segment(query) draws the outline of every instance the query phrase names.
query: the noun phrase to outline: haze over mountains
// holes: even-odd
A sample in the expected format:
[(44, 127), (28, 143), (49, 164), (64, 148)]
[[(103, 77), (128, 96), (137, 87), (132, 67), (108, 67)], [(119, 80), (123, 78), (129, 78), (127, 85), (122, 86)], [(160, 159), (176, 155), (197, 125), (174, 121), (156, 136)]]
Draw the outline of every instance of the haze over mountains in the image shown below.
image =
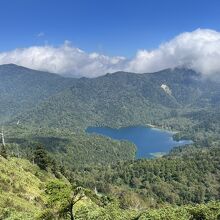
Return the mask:
[(36, 126), (45, 126), (73, 128), (85, 128), (90, 125), (124, 126), (130, 124), (156, 123), (162, 119), (172, 117), (177, 109), (180, 116), (193, 111), (199, 111), (202, 109), (218, 109), (220, 102), (220, 83), (210, 80), (201, 78), (201, 75), (192, 70), (183, 68), (168, 69), (155, 73), (138, 74), (125, 72), (118, 72), (91, 79), (87, 78), (73, 79), (75, 78), (66, 78), (55, 74), (33, 70), (11, 64), (0, 66), (0, 83), (1, 121), (15, 123), (19, 120), (21, 124), (26, 124)]

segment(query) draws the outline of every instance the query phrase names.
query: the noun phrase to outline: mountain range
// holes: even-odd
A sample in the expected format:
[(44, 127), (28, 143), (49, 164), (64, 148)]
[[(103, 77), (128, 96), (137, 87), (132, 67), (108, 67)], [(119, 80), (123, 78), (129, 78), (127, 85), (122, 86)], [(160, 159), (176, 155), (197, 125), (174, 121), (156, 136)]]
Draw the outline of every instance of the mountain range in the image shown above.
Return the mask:
[[(166, 69), (158, 72), (141, 74), (125, 72), (108, 73), (96, 78), (70, 78), (52, 73), (33, 70), (12, 64), (0, 65), (0, 122), (2, 126), (6, 144), (6, 149), (0, 147), (0, 167), (2, 171), (0, 177), (0, 219), (60, 219), (61, 212), (66, 215), (70, 212), (66, 208), (75, 189), (83, 189), (87, 192), (95, 192), (95, 200), (87, 196), (74, 206), (76, 219), (126, 219), (130, 220), (139, 219), (179, 219), (180, 215), (182, 220), (195, 219), (219, 219), (219, 191), (220, 169), (219, 165), (220, 145), (220, 82), (206, 78), (191, 69), (183, 68)], [(116, 128), (131, 125), (140, 125), (160, 128), (173, 131), (173, 139), (189, 139), (194, 142), (187, 146), (173, 148), (167, 155), (154, 159), (135, 159), (136, 151), (136, 146), (130, 142), (114, 140), (103, 136), (85, 133), (85, 129), (90, 126), (107, 126)]]
[(33, 70), (12, 64), (0, 66), (0, 121), (7, 133), (6, 140), (11, 145), (11, 151), (26, 154), (30, 151), (29, 147), (37, 143), (42, 143), (50, 153), (68, 166), (79, 166), (87, 164), (100, 163), (109, 163), (122, 160), (133, 160), (135, 156), (135, 147), (132, 143), (115, 141), (105, 137), (85, 134), (85, 129), (90, 126), (107, 126), (115, 128), (132, 125), (155, 126), (161, 128), (178, 132), (173, 137), (177, 139), (190, 139), (198, 146), (219, 146), (220, 118), (220, 83), (204, 78), (198, 73), (192, 70), (184, 68), (166, 69), (159, 72), (140, 74), (125, 72), (119, 72), (108, 74), (95, 78), (69, 78), (51, 73)]
[(35, 126), (59, 128), (84, 129), (88, 126), (95, 125), (102, 125), (115, 127), (124, 126), (131, 124), (156, 124), (165, 119), (178, 116), (181, 117), (194, 112), (203, 110), (208, 111), (216, 109), (220, 106), (220, 83), (206, 79), (203, 79), (201, 75), (192, 70), (183, 68), (168, 69), (153, 73), (139, 74), (124, 72), (118, 72), (106, 75), (96, 78), (67, 78), (55, 74), (33, 70), (11, 64), (0, 66), (0, 99), (1, 105), (0, 116), (0, 121), (12, 124), (18, 123)]

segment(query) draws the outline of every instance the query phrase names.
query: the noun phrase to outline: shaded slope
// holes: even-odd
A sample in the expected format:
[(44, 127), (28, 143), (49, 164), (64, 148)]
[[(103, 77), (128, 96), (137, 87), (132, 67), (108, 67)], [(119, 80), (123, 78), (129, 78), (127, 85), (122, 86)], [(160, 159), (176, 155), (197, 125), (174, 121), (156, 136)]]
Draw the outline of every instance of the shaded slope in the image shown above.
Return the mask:
[(18, 113), (22, 113), (35, 106), (52, 95), (56, 94), (71, 84), (71, 80), (67, 79), (55, 74), (45, 72), (37, 71), (26, 68), (11, 64), (6, 65), (0, 65), (0, 101), (1, 105), (0, 112), (0, 122), (5, 121), (10, 118), (14, 117)]
[[(142, 124), (153, 123), (169, 117), (173, 117), (175, 111), (181, 114), (195, 109), (208, 108), (218, 105), (218, 95), (220, 91), (220, 84), (210, 81), (201, 79), (200, 75), (191, 70), (178, 68), (173, 70), (167, 69), (157, 73), (143, 74), (139, 74), (119, 72), (92, 79), (82, 78), (77, 80), (68, 88), (60, 93), (49, 98), (35, 108), (16, 118), (26, 124), (38, 125), (43, 126), (62, 127), (80, 129), (87, 127), (89, 125), (105, 125), (113, 127), (124, 126), (131, 124)], [(162, 89), (161, 85), (166, 85), (172, 93), (168, 93)]]

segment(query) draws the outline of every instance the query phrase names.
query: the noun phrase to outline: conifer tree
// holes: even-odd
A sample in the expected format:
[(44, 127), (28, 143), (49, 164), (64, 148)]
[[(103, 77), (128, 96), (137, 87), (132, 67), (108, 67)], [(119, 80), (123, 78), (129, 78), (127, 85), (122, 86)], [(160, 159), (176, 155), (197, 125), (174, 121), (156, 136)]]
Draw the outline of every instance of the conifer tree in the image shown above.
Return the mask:
[(5, 145), (2, 145), (0, 151), (0, 155), (7, 159), (8, 156), (7, 151)]
[(46, 170), (49, 164), (49, 159), (46, 151), (44, 147), (42, 147), (44, 146), (40, 144), (38, 145), (37, 146), (34, 152), (34, 163), (36, 163), (41, 169)]

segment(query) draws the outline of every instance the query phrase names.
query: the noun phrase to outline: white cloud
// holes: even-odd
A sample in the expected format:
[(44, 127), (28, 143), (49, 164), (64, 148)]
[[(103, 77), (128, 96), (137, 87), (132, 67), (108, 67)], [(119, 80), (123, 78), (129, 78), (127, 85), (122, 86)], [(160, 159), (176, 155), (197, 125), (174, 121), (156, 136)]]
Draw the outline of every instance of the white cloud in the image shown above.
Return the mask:
[(135, 58), (129, 63), (127, 69), (131, 71), (140, 72), (152, 72), (167, 68), (172, 68), (178, 66), (182, 66), (194, 69), (194, 70), (202, 73), (207, 76), (210, 75), (214, 75), (220, 73), (220, 32), (212, 30), (206, 29), (197, 29), (196, 31), (183, 33), (168, 42), (162, 44), (156, 49), (151, 51), (143, 50), (138, 51)]
[(12, 50), (14, 51), (0, 53), (0, 64), (12, 63), (34, 69), (52, 72), (62, 74), (66, 74), (78, 77), (78, 76), (82, 76), (93, 77), (102, 75), (108, 72), (113, 72), (124, 68), (121, 66), (125, 59), (124, 57), (111, 57), (103, 55), (97, 53), (93, 53), (89, 54), (78, 48), (73, 47), (67, 40), (64, 44), (59, 47), (47, 46), (36, 46), (27, 48)]
[(39, 70), (44, 70), (61, 74), (66, 74), (74, 76), (82, 76), (93, 77), (102, 75), (108, 72), (113, 72), (121, 70), (139, 72), (137, 73), (152, 72), (167, 68), (172, 68), (178, 66), (183, 66), (191, 68), (207, 76), (211, 76), (220, 73), (220, 32), (208, 29), (197, 29), (197, 30), (180, 34), (168, 42), (162, 44), (157, 48), (151, 51), (145, 50), (139, 50), (134, 58), (130, 60), (120, 56), (112, 57), (97, 53), (88, 53), (78, 48), (72, 46), (68, 41), (59, 47), (49, 46), (36, 46), (20, 49), (16, 49), (12, 51), (0, 53), (0, 64), (12, 63)]
[(40, 38), (45, 36), (45, 33), (43, 32), (41, 32), (37, 34), (37, 37)]

